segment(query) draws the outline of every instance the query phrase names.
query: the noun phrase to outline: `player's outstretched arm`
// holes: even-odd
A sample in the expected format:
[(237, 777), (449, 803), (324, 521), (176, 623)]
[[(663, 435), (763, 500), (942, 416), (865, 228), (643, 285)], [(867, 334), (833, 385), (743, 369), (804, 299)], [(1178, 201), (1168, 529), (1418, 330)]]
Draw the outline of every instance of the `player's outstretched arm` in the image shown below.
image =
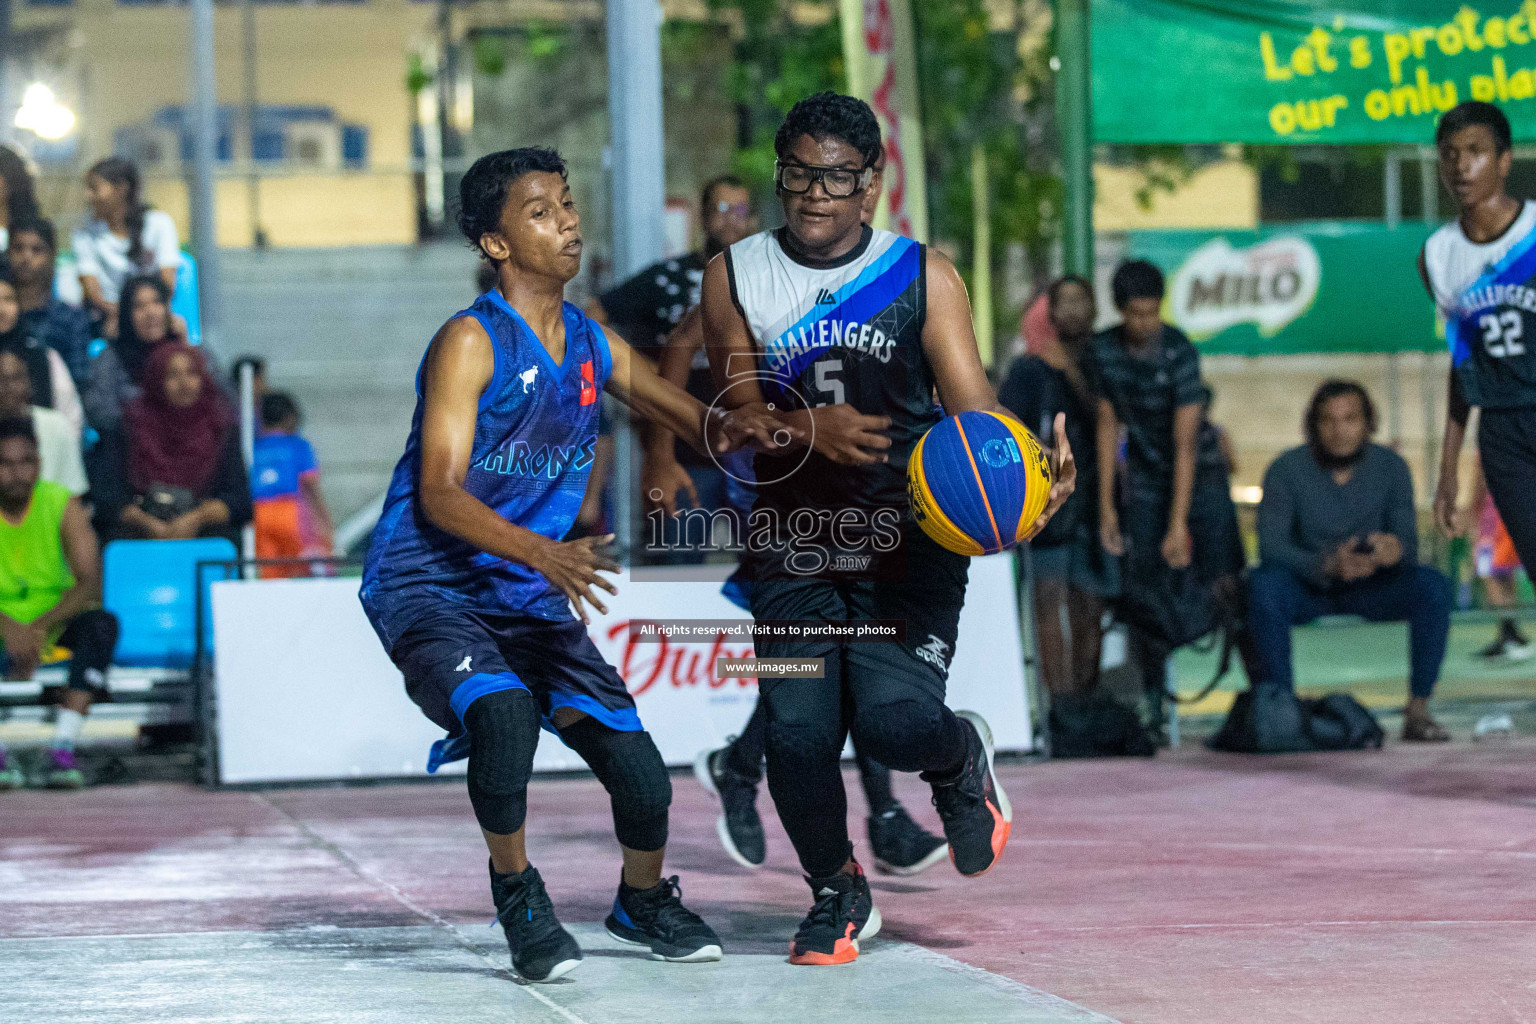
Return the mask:
[[(992, 412), (1018, 421), (1016, 416), (1000, 404), (982, 365), (972, 323), (972, 313), (964, 283), (951, 261), (929, 247), (926, 251), (926, 313), (922, 336), (923, 350), (934, 373), (941, 403), (948, 416), (970, 411)], [(1054, 444), (1050, 451), (1054, 483), (1044, 512), (1029, 531), (1029, 538), (1038, 533), (1075, 489), (1076, 467), (1066, 435), (1064, 415), (1058, 414), (1054, 423)]]
[(757, 351), (742, 314), (732, 298), (724, 256), (718, 254), (707, 266), (703, 283), (702, 311), (707, 353), (719, 396), (718, 405), (744, 412), (750, 410), (770, 412), (790, 430), (790, 444), (807, 444), (820, 454), (841, 465), (863, 465), (886, 461), (890, 441), (885, 432), (890, 426), (890, 417), (864, 415), (848, 404), (827, 405), (814, 409), (775, 409), (766, 402), (757, 377)]
[(636, 355), (622, 338), (610, 331), (607, 335), (612, 359), (612, 372), (605, 389), (641, 417), (681, 437), (703, 454), (729, 452), (750, 444), (765, 450), (778, 450), (800, 436), (801, 429), (786, 423), (767, 408), (710, 409), (676, 385), (660, 376), (648, 361)]
[(594, 586), (617, 593), (612, 583), (598, 575), (598, 571), (619, 572), (618, 563), (594, 549), (612, 538), (588, 538), (562, 543), (510, 523), (463, 487), (472, 455), (480, 398), (494, 375), (494, 355), (491, 340), (477, 319), (463, 316), (447, 323), (432, 341), (423, 372), (424, 409), (421, 430), (421, 459), (418, 493), (422, 511), (435, 526), (492, 555), (531, 566), (565, 594), (584, 622), (590, 621), (582, 601), (605, 613), (606, 609), (591, 591)]

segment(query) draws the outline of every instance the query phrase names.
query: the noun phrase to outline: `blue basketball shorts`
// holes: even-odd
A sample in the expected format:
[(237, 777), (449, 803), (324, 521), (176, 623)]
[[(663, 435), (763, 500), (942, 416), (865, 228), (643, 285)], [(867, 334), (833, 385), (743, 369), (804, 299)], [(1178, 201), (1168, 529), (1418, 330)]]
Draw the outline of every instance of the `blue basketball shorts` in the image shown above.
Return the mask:
[(554, 620), (441, 607), (411, 623), (389, 654), (404, 676), (406, 692), (428, 718), (449, 734), (435, 745), (428, 763), (428, 771), (468, 755), (467, 733), (462, 718), (473, 701), (484, 694), (511, 689), (525, 689), (540, 702), (546, 728), (553, 732), (552, 715), (563, 706), (586, 714), (617, 731), (643, 730), (634, 701), (618, 673), (601, 655), (579, 619)]

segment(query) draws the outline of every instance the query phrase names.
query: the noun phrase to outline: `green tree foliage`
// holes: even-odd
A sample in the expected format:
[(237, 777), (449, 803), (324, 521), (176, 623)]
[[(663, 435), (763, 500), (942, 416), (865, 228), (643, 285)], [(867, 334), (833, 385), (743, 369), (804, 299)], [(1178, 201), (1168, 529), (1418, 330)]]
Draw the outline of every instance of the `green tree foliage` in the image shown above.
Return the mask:
[[(930, 232), (933, 239), (951, 247), (958, 266), (970, 280), (974, 251), (973, 192), (971, 166), (973, 148), (980, 144), (986, 156), (990, 195), (993, 267), (998, 267), (1008, 246), (1020, 243), (1041, 263), (1059, 230), (1060, 184), (1050, 169), (1052, 161), (1026, 151), (1026, 123), (1050, 102), (1044, 85), (1050, 74), (1043, 55), (1021, 56), (1017, 32), (991, 32), (984, 0), (943, 0), (937, 3), (912, 3), (928, 188)], [(1010, 336), (1019, 311), (998, 308), (999, 338)]]
[(773, 137), (785, 114), (799, 100), (822, 90), (847, 90), (839, 27), (836, 19), (810, 25), (794, 15), (798, 4), (790, 0), (707, 0), (712, 12), (737, 21), (741, 28), (728, 78), (731, 93), (741, 109), (742, 127), (732, 171), (756, 189), (766, 188), (772, 179), (774, 158)]
[[(1042, 264), (1059, 229), (1060, 187), (1049, 160), (1025, 151), (1026, 121), (1049, 106), (1047, 53), (1021, 57), (1018, 33), (991, 31), (984, 0), (912, 0), (931, 237), (954, 255), (963, 275), (971, 277), (974, 234), (971, 171), (971, 148), (980, 143), (987, 156), (992, 217), (993, 267), (1001, 266), (1004, 251), (1012, 244), (1024, 243), (1035, 263)], [(846, 90), (840, 29), (836, 17), (812, 25), (794, 16), (804, 6), (789, 0), (708, 0), (711, 10), (740, 24), (729, 82), (750, 128), (735, 159), (735, 172), (759, 188), (771, 181), (774, 132), (789, 108), (799, 99), (825, 89)], [(1011, 335), (1019, 310), (997, 309), (1001, 338)]]

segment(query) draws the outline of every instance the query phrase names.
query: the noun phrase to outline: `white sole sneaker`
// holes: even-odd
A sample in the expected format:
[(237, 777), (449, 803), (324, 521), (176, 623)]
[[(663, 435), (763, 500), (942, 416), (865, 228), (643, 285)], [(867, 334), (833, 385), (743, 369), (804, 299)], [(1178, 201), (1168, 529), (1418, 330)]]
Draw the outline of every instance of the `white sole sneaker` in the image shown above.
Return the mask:
[(899, 877), (908, 877), (919, 874), (945, 858), (949, 852), (948, 843), (940, 845), (919, 861), (911, 865), (905, 866), (896, 866), (884, 861), (878, 857), (873, 857), (874, 868), (882, 874)]
[(709, 766), (709, 759), (715, 752), (726, 748), (712, 748), (701, 751), (696, 757), (693, 764), (693, 773), (699, 784), (722, 806), (722, 813), (717, 817), (716, 824), (717, 837), (728, 856), (739, 865), (752, 870), (759, 870), (763, 865), (749, 860), (739, 850), (730, 834), (726, 816), (723, 812), (723, 803)]
[[(538, 979), (530, 978), (518, 973), (518, 977), (526, 983), (531, 984), (543, 984), (553, 982), (564, 976), (580, 966), (584, 960), (577, 958), (562, 961), (555, 965), (545, 977)], [(515, 966), (513, 972), (517, 974)]]
[(1011, 824), (1012, 818), (1011, 803), (999, 780), (995, 768), (995, 752), (993, 736), (989, 726), (980, 714), (969, 710), (956, 711), (957, 716), (971, 723), (982, 740), (986, 755), (988, 771), (998, 802), (998, 810), (1002, 813), (1004, 821)]

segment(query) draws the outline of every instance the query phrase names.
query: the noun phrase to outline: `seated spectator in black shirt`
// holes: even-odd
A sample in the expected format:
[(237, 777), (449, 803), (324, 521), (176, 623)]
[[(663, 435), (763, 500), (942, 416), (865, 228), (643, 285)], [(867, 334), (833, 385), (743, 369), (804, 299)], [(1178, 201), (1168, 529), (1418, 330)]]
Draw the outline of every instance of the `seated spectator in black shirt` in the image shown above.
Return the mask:
[(43, 344), (21, 327), (18, 294), (9, 270), (0, 268), (0, 351), (14, 352), (26, 365), (31, 383), (33, 404), (57, 410), (67, 418), (76, 432), (80, 432), (85, 422), (81, 401), (68, 368), (60, 355)]
[(87, 420), (98, 431), (104, 433), (119, 428), (125, 405), (138, 396), (147, 359), (155, 348), (165, 342), (185, 342), (185, 335), (170, 308), (170, 289), (158, 275), (143, 275), (129, 279), (122, 289), (117, 334), (89, 363), (87, 388), (84, 400)]
[(201, 352), (178, 341), (156, 345), (144, 362), (142, 394), (124, 408), (126, 458), (120, 463), (118, 481), (102, 497), (115, 538), (183, 539), (201, 536), (224, 536), (237, 543), (240, 531), (251, 520), (252, 510), (248, 478), (242, 455), (234, 410), (207, 370)]
[(89, 347), (93, 337), (90, 318), (86, 311), (63, 302), (54, 295), (54, 277), (57, 254), (55, 230), (51, 221), (39, 218), (11, 224), (6, 254), (18, 295), (21, 329), (42, 344), (58, 352), (64, 361), (77, 388), (83, 390), (86, 384)]
[[(1123, 556), (1122, 586), (1166, 579), (1167, 570), (1191, 567), (1198, 582), (1209, 586), (1224, 600), (1235, 603), (1240, 593), (1238, 578), (1246, 563), (1217, 432), (1203, 428), (1205, 396), (1197, 350), (1180, 330), (1160, 320), (1165, 283), (1159, 268), (1139, 259), (1122, 264), (1115, 273), (1111, 289), (1124, 322), (1094, 336), (1084, 372), (1098, 399), (1097, 438), (1099, 529), (1102, 546), (1110, 555)], [(1142, 634), (1144, 682), (1150, 692), (1162, 692), (1166, 639)], [(1125, 492), (1116, 500), (1116, 458), (1122, 424), (1128, 436)]]
[[(1025, 355), (1014, 361), (999, 391), (999, 401), (1040, 437), (1050, 437), (1055, 415), (1065, 413), (1067, 436), (1079, 468), (1077, 489), (1029, 546), (1029, 563), (1042, 678), (1054, 697), (1090, 692), (1098, 680), (1102, 635), (1101, 622), (1104, 598), (1114, 593), (1114, 568), (1100, 546), (1097, 527), (1095, 402), (1082, 375), (1081, 363), (1091, 342), (1095, 312), (1092, 285), (1082, 277), (1071, 275), (1056, 280), (1047, 291), (1049, 319), (1056, 335), (1037, 355)], [(1063, 605), (1067, 629), (1063, 630)]]
[(1430, 717), (1427, 705), (1445, 655), (1449, 627), (1450, 589), (1447, 579), (1435, 568), (1417, 563), (1417, 522), (1411, 473), (1401, 455), (1368, 441), (1376, 426), (1376, 412), (1364, 388), (1352, 381), (1329, 380), (1314, 393), (1304, 423), (1308, 443), (1281, 454), (1266, 471), (1258, 517), (1261, 564), (1249, 581), (1248, 627), (1256, 649), (1260, 682), (1293, 688), (1290, 628), (1329, 614), (1355, 614), (1372, 621), (1408, 621), (1410, 642), (1410, 697), (1405, 714), (1403, 738), (1410, 741), (1444, 741), (1450, 735)]

